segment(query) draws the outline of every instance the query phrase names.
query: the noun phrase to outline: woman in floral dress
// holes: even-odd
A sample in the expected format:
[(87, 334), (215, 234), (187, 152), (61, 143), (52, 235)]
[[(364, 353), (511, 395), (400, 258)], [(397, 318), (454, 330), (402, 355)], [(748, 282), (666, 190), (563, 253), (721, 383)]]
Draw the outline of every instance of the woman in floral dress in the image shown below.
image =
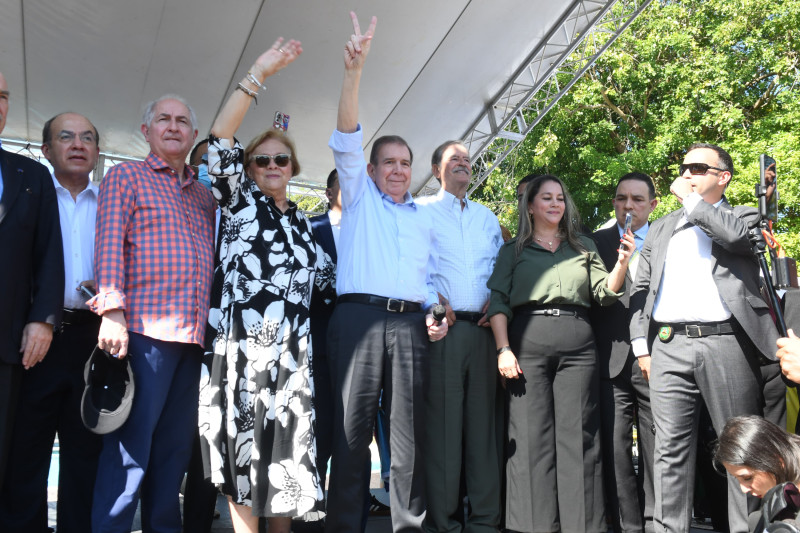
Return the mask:
[(213, 178), (213, 191), (221, 209), (219, 255), (214, 275), (209, 322), (201, 381), (199, 421), (206, 473), (228, 498), (235, 532), (257, 532), (259, 516), (268, 517), (270, 533), (289, 532), (292, 516), (314, 521), (323, 515), (324, 499), (315, 464), (314, 417), (310, 373), (311, 349), (308, 308), (313, 284), (330, 291), (334, 270), (331, 261), (313, 241), (310, 223), (287, 197), (288, 181), (300, 171), (293, 142), (280, 130), (271, 129), (256, 137), (245, 150), (233, 137), (265, 78), (289, 64), (303, 51), (299, 42), (279, 40), (259, 58), (230, 97), (212, 126), (208, 150), (209, 175)]

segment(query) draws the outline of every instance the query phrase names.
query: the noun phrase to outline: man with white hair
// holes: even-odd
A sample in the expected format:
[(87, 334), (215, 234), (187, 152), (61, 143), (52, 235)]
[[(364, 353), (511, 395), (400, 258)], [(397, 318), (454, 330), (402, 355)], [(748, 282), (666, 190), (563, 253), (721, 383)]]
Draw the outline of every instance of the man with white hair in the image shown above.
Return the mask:
[(178, 492), (191, 452), (197, 424), (198, 387), (203, 340), (207, 322), (214, 253), (214, 204), (210, 191), (195, 179), (193, 170), (184, 163), (197, 135), (195, 113), (182, 98), (169, 94), (147, 105), (141, 129), (152, 150), (144, 161), (122, 163), (113, 167), (103, 179), (98, 200), (95, 251), (98, 294), (88, 304), (102, 319), (98, 340), (99, 347), (120, 358), (129, 356), (136, 389), (129, 418), (121, 428), (105, 436), (95, 485), (91, 527), (95, 533), (130, 530), (141, 490), (143, 531), (181, 532)]

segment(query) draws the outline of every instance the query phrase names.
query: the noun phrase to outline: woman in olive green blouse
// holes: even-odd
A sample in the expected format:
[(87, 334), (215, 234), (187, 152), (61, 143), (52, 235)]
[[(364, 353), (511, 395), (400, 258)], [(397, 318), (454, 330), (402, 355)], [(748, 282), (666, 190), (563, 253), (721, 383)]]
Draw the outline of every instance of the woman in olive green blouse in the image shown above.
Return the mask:
[(592, 299), (604, 306), (612, 303), (620, 296), (631, 251), (635, 249), (633, 235), (625, 234), (617, 263), (610, 274), (606, 269), (591, 238), (581, 235), (577, 211), (562, 182), (554, 176), (544, 175), (530, 182), (520, 203), (519, 235), (502, 246), (493, 273), (487, 284), (492, 291), (488, 313), (498, 350), (498, 369), (506, 385), (509, 408), (506, 477), (506, 528), (516, 531), (606, 532), (600, 461), (599, 415), (597, 408), (599, 390), (594, 339), (587, 315)]

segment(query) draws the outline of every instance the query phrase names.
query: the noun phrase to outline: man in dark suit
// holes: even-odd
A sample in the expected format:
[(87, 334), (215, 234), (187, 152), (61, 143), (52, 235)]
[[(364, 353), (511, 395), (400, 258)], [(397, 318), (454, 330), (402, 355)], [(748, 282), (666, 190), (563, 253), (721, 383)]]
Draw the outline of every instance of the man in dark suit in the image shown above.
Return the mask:
[[(310, 313), (312, 344), (312, 371), (314, 386), (314, 403), (316, 419), (317, 454), (317, 467), (323, 487), (327, 474), (327, 465), (330, 458), (333, 430), (333, 396), (331, 390), (331, 381), (326, 338), (328, 326), (335, 304), (335, 299), (325, 296), (321, 291), (313, 290)], [(317, 242), (330, 257), (333, 262), (337, 262), (337, 244), (342, 213), (340, 192), (337, 172), (335, 169), (328, 175), (325, 194), (329, 204), (329, 212), (310, 218), (314, 236)]]
[[(614, 305), (603, 307), (593, 305), (591, 316), (599, 356), (601, 381), (601, 402), (604, 473), (604, 482), (608, 514), (615, 532), (631, 532), (652, 531), (653, 497), (652, 465), (654, 442), (653, 424), (648, 381), (630, 347), (629, 326), (629, 295), (627, 290)], [(644, 173), (632, 172), (620, 177), (613, 201), (616, 223), (593, 234), (600, 256), (610, 271), (617, 261), (620, 239), (625, 228), (626, 214), (632, 215), (630, 229), (638, 246), (632, 257), (626, 277), (626, 289), (632, 285), (640, 252), (649, 228), (648, 218), (658, 203), (652, 179)], [(635, 421), (638, 437), (638, 477), (632, 461), (633, 429)]]
[[(64, 273), (61, 238), (55, 189), (49, 173), (43, 165), (26, 157), (7, 152), (0, 147), (0, 249), (9, 255), (0, 264), (0, 384), (0, 487), (3, 484), (21, 381), (24, 371), (31, 368), (43, 359), (51, 343), (54, 328), (60, 321), (64, 288)], [(8, 112), (9, 94), (7, 82), (0, 72), (0, 134), (4, 128)]]
[(52, 118), (44, 124), (41, 150), (52, 166), (58, 206), (65, 268), (63, 297), (64, 305), (61, 328), (56, 332), (46, 357), (42, 362), (24, 373), (13, 432), (11, 452), (13, 457), (25, 457), (24, 461), (9, 461), (4, 485), (0, 493), (0, 522), (7, 533), (46, 531), (48, 520), (46, 490), (54, 440), (57, 432), (59, 441), (59, 463), (57, 528), (60, 533), (91, 531), (92, 494), (98, 459), (102, 445), (102, 438), (86, 429), (81, 419), (81, 400), (84, 389), (84, 367), (97, 341), (100, 319), (86, 307), (87, 295), (80, 292), (79, 286), (94, 287), (93, 267), (97, 188), (89, 179), (99, 157), (99, 134), (87, 117), (67, 111)]
[[(654, 520), (657, 531), (688, 532), (692, 514), (692, 490), (695, 474), (698, 404), (702, 398), (708, 408), (715, 430), (719, 433), (728, 417), (762, 413), (760, 361), (775, 361), (776, 329), (770, 317), (768, 307), (759, 292), (759, 269), (748, 239), (748, 230), (758, 222), (757, 210), (747, 207), (731, 207), (722, 195), (733, 174), (733, 163), (726, 151), (712, 144), (696, 144), (690, 147), (671, 190), (684, 206), (657, 221), (651, 228), (644, 243), (631, 296), (631, 340), (633, 349), (644, 371), (650, 375), (650, 390), (656, 433), (654, 469), (655, 505)], [(730, 531), (747, 532), (747, 502), (736, 481), (728, 476), (728, 502)]]

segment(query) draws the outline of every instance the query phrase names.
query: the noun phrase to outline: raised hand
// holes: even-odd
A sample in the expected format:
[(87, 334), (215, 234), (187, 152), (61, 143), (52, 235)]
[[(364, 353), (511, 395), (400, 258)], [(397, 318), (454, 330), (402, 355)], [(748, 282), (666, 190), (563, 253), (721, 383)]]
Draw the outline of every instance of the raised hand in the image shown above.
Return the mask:
[(366, 32), (362, 35), (357, 16), (352, 10), (350, 14), (353, 25), (353, 33), (344, 48), (344, 62), (346, 70), (353, 70), (362, 68), (367, 55), (368, 55), (377, 22), (377, 17), (373, 16)]
[(274, 74), (288, 65), (296, 59), (303, 51), (300, 41), (294, 40), (290, 40), (284, 44), (282, 37), (279, 37), (272, 46), (261, 55), (254, 64), (251, 71), (255, 76), (259, 77), (261, 82), (268, 77)]

